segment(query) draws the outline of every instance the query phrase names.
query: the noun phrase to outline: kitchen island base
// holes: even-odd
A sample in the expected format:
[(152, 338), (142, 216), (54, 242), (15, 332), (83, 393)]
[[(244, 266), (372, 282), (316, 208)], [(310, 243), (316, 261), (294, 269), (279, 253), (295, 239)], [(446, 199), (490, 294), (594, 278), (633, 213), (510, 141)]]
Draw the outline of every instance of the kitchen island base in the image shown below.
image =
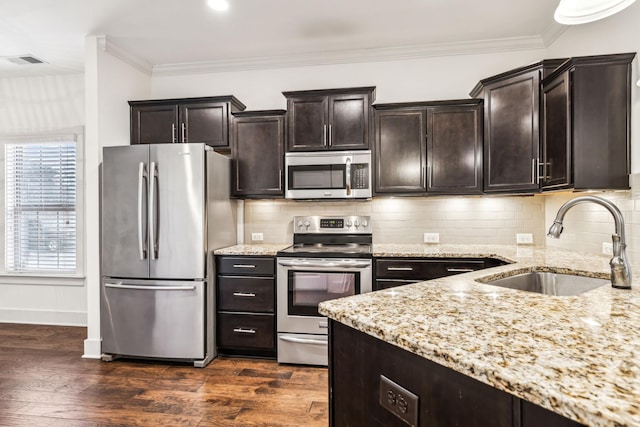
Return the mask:
[[(482, 427), (486, 426), (533, 427), (537, 426), (554, 427), (576, 427), (580, 424), (457, 372), (330, 319), (329, 330), (329, 388), (330, 392), (329, 425), (333, 427), (354, 426), (383, 426), (388, 427), (412, 425), (403, 421), (401, 417), (382, 406), (381, 400), (390, 400), (390, 406), (406, 404), (401, 396), (380, 388), (380, 377), (384, 376), (417, 396), (417, 426), (451, 426)], [(398, 412), (402, 413), (402, 406)]]

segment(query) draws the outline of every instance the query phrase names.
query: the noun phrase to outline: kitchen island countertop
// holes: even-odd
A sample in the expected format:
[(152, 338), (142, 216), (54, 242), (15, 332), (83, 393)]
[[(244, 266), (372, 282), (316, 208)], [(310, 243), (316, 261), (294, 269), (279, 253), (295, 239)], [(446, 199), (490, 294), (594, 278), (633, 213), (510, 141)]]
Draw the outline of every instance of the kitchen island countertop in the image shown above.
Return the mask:
[(506, 277), (516, 273), (538, 270), (572, 273), (594, 277), (609, 278), (609, 257), (592, 255), (552, 248), (481, 245), (397, 245), (375, 244), (373, 250), (375, 257), (496, 257), (511, 262), (511, 264), (320, 303), (321, 314), (377, 338), (581, 423), (592, 426), (640, 425), (640, 280), (634, 280), (634, 290), (619, 290), (607, 285), (577, 296), (552, 296), (491, 286), (475, 281)]

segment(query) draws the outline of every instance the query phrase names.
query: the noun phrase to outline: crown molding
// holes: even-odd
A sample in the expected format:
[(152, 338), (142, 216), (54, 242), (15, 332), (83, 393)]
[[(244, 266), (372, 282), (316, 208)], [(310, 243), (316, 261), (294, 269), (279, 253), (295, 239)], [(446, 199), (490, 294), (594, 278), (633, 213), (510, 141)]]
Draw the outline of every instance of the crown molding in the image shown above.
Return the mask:
[(524, 50), (545, 49), (546, 45), (542, 37), (538, 36), (524, 37), (436, 44), (411, 45), (396, 47), (332, 51), (262, 57), (231, 59), (201, 62), (154, 65), (152, 69), (152, 76), (167, 76), (266, 69), (372, 62), (414, 59), (433, 57)]
[(569, 27), (565, 25), (560, 24), (555, 21), (551, 23), (542, 34), (542, 39), (546, 48), (550, 47)]
[(99, 46), (102, 50), (110, 54), (140, 71), (148, 75), (152, 75), (153, 69), (152, 64), (133, 54), (124, 48), (115, 43), (106, 36), (98, 36), (97, 39)]

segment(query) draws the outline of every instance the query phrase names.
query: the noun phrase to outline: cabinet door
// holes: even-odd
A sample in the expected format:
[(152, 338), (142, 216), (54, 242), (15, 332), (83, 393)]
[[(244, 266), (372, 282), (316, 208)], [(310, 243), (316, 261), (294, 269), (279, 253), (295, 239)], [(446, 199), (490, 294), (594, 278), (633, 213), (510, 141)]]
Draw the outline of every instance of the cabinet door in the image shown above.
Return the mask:
[(480, 194), (482, 190), (482, 117), (480, 104), (472, 106), (438, 107), (427, 108), (427, 148), (428, 158), (427, 181), (427, 191), (433, 193), (454, 194), (458, 193), (469, 194)]
[(540, 181), (542, 189), (556, 189), (568, 187), (571, 183), (571, 139), (569, 87), (570, 74), (568, 70), (544, 85), (542, 93), (542, 133), (541, 156), (541, 172)]
[(227, 103), (221, 102), (216, 102), (212, 103), (192, 103), (180, 105), (180, 118), (179, 141), (193, 143), (205, 143), (211, 146), (220, 147), (228, 146), (228, 128), (229, 116)]
[(424, 193), (426, 189), (425, 177), (426, 167), (426, 109), (393, 109), (391, 110), (376, 110), (374, 114), (375, 138), (375, 172), (376, 176), (375, 193)]
[(329, 102), (329, 118), (328, 143), (329, 149), (335, 150), (356, 149), (369, 149), (369, 123), (370, 101), (369, 95), (365, 94), (353, 94), (351, 95), (335, 95), (330, 97)]
[(234, 196), (259, 197), (265, 196), (274, 197), (280, 197), (284, 195), (282, 175), (283, 171), (284, 145), (284, 116), (269, 116), (265, 117), (235, 117), (232, 126), (233, 185), (232, 192)]
[(539, 141), (539, 71), (537, 69), (485, 86), (485, 127), (484, 150), (484, 192), (533, 192), (539, 190), (536, 173)]
[(131, 131), (130, 144), (143, 144), (168, 143), (177, 142), (177, 138), (178, 110), (176, 105), (164, 104), (162, 105), (153, 105), (137, 106), (131, 107), (130, 124)]
[(328, 98), (325, 96), (305, 96), (307, 97), (288, 98), (288, 116), (289, 123), (288, 130), (288, 151), (306, 151), (326, 149), (328, 145)]

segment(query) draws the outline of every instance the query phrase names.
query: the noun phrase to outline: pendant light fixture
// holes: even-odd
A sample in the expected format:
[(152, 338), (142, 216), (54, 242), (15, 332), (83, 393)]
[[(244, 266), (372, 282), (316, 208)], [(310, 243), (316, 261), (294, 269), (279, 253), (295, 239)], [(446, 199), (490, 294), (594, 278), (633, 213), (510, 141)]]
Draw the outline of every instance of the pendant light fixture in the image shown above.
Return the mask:
[(636, 0), (561, 0), (557, 8), (554, 15), (555, 20), (559, 23), (567, 25), (583, 24), (605, 18), (618, 12), (631, 5)]

